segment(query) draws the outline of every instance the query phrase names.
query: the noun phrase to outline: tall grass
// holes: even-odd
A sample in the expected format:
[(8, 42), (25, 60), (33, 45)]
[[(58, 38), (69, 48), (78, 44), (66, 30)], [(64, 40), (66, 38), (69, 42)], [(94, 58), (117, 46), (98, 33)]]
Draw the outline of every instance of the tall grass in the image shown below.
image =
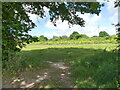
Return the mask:
[(96, 55), (86, 57), (81, 59), (81, 58), (76, 60), (73, 66), (72, 70), (73, 82), (75, 83), (76, 87), (81, 88), (86, 88), (84, 87), (93, 88), (117, 88), (117, 84), (118, 68), (118, 60), (117, 56), (118, 57), (116, 53), (108, 52), (103, 52), (99, 53), (94, 54)]
[(14, 57), (13, 59), (12, 57), (12, 60), (6, 62), (6, 66), (7, 67), (3, 68), (3, 75), (6, 74), (4, 75), (8, 75), (7, 73), (10, 72), (9, 74), (10, 75), (13, 76), (22, 71), (34, 69), (41, 68), (42, 69), (48, 66), (47, 64), (46, 66), (46, 63), (42, 61), (38, 60), (40, 59), (35, 59), (34, 55), (33, 57), (31, 57), (28, 55), (26, 54), (28, 53), (21, 52), (19, 53), (17, 53)]
[(19, 72), (26, 70), (33, 69), (37, 69), (41, 70), (45, 68), (49, 68), (49, 65), (45, 62), (44, 62), (45, 60), (55, 62), (65, 62), (69, 64), (71, 66), (72, 80), (75, 85), (76, 88), (116, 88), (117, 86), (118, 67), (118, 57), (116, 52), (112, 52), (112, 50), (118, 45), (112, 44), (91, 44), (73, 45), (42, 45), (30, 44), (14, 57), (13, 60), (7, 62), (7, 67), (3, 69), (3, 75), (6, 78), (4, 75), (8, 75), (8, 77), (11, 73), (14, 76)]

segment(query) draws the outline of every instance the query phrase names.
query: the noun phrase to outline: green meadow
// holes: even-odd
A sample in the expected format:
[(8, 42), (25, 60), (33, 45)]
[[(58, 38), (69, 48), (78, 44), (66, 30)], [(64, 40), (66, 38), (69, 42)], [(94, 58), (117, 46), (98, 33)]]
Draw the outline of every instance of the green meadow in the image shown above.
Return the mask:
[[(53, 87), (64, 88), (69, 88), (69, 86), (65, 85), (63, 82), (63, 81), (59, 81), (59, 74), (61, 74), (61, 72), (62, 71), (51, 68), (50, 67), (50, 63), (48, 63), (48, 61), (53, 63), (60, 62), (64, 62), (68, 67), (69, 65), (69, 72), (71, 73), (69, 77), (70, 78), (70, 84), (71, 82), (74, 88), (116, 88), (118, 84), (117, 80), (118, 68), (117, 61), (118, 63), (118, 56), (116, 51), (113, 50), (116, 48), (117, 44), (90, 44), (68, 45), (70, 44), (64, 45), (46, 45), (34, 44), (35, 43), (27, 45), (25, 48), (23, 48), (21, 52), (16, 54), (16, 57), (13, 58), (15, 59), (7, 63), (8, 65), (3, 71), (3, 79), (4, 79), (9, 82), (4, 82), (3, 87), (5, 83), (6, 85), (10, 83), (10, 78), (20, 76), (18, 75), (22, 73), (20, 72), (26, 72), (26, 73), (30, 71), (36, 74), (39, 72), (41, 72), (41, 74), (44, 70), (48, 69), (48, 71), (55, 71), (50, 74), (51, 78), (44, 80), (44, 82), (35, 84), (34, 87), (41, 87), (45, 86), (49, 88), (55, 88)], [(26, 78), (27, 76), (30, 80), (32, 76), (32, 75), (32, 74), (25, 75)], [(68, 84), (69, 82), (64, 81)], [(8, 72), (12, 72), (8, 74)], [(35, 71), (38, 70), (40, 71)]]

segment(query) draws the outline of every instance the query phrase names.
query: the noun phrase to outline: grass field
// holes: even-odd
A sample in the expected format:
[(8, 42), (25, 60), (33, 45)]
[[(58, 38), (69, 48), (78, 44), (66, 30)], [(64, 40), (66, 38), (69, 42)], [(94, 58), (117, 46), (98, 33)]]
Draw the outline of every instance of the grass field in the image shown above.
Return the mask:
[[(49, 61), (54, 63), (59, 62), (63, 62), (69, 66), (70, 67), (69, 72), (72, 74), (70, 75), (71, 83), (72, 83), (74, 87), (79, 88), (116, 88), (117, 86), (117, 75), (118, 69), (117, 67), (118, 57), (116, 52), (112, 52), (112, 50), (118, 45), (114, 44), (90, 44), (70, 45), (46, 45), (30, 44), (23, 48), (21, 52), (17, 54), (13, 61), (7, 63), (10, 65), (4, 70), (3, 71), (3, 79), (9, 80), (9, 78), (15, 76), (21, 72), (25, 71), (26, 72), (30, 70), (34, 73), (33, 71), (36, 70), (43, 71), (41, 70), (49, 69), (48, 71), (53, 70), (55, 71), (55, 72), (49, 75), (53, 76), (52, 77), (42, 83), (38, 83), (35, 87), (45, 86), (54, 87), (60, 87), (58, 88), (64, 87), (68, 87), (64, 85), (64, 82), (68, 83), (66, 81), (62, 82), (59, 82), (59, 77), (58, 77), (61, 72), (60, 71), (56, 71), (56, 69), (52, 69), (50, 68), (50, 64), (46, 62)], [(11, 74), (7, 75), (8, 72), (11, 72)], [(29, 77), (29, 74), (28, 76), (25, 77)]]
[(89, 38), (85, 39), (83, 38), (84, 39), (72, 40), (65, 40), (51, 41), (53, 40), (46, 41), (34, 42), (33, 45), (37, 44), (40, 45), (40, 44), (44, 45), (48, 44), (46, 45), (60, 44), (104, 44), (108, 43), (109, 44), (113, 44), (117, 43), (116, 39), (110, 39), (106, 40), (105, 38), (99, 38), (101, 37), (95, 39), (93, 38)]

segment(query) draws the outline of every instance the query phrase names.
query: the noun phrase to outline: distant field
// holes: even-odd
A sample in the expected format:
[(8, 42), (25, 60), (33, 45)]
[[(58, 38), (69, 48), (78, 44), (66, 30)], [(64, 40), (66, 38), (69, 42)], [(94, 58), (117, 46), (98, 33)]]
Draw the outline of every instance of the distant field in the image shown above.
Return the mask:
[(100, 38), (88, 38), (86, 39), (84, 38), (76, 40), (60, 40), (56, 41), (50, 40), (46, 41), (42, 41), (31, 43), (34, 44), (39, 44), (37, 45), (41, 44), (46, 45), (61, 44), (116, 44), (117, 43), (116, 39), (112, 38), (113, 39), (107, 39), (107, 40), (104, 38), (98, 37)]
[(54, 45), (46, 45), (36, 44), (38, 43), (34, 44), (35, 43), (31, 44), (28, 44), (25, 48), (21, 49), (24, 51), (25, 50), (31, 50), (40, 49), (53, 48), (68, 48), (72, 47), (79, 48), (85, 48), (98, 49), (105, 49), (106, 47), (106, 50), (111, 50), (115, 48), (117, 48), (115, 47), (119, 44), (68, 44)]

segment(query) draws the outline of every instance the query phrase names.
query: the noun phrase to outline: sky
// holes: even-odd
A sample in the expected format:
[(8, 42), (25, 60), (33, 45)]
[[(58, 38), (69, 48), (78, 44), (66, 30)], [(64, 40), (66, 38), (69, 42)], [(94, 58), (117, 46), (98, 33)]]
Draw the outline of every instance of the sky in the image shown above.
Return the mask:
[[(111, 0), (111, 2), (100, 2), (105, 4), (105, 6), (101, 8), (101, 12), (98, 17), (96, 14), (91, 14), (85, 13), (87, 14), (82, 14), (78, 13), (80, 17), (82, 17), (85, 21), (85, 27), (82, 27), (78, 25), (73, 25), (73, 27), (69, 28), (69, 26), (67, 22), (67, 21), (62, 22), (60, 19), (56, 22), (57, 26), (56, 28), (50, 21), (49, 18), (48, 9), (46, 8), (44, 8), (46, 15), (46, 17), (42, 19), (36, 15), (34, 14), (27, 14), (29, 15), (31, 20), (36, 24), (36, 27), (32, 29), (29, 33), (30, 35), (34, 36), (38, 36), (43, 35), (50, 39), (51, 38), (54, 36), (60, 36), (65, 35), (69, 36), (74, 31), (76, 31), (80, 33), (81, 34), (85, 34), (89, 36), (89, 37), (96, 36), (94, 35), (98, 36), (100, 31), (105, 31), (110, 35), (115, 35), (116, 33), (116, 31), (114, 25), (111, 24), (117, 24), (118, 20), (118, 9), (116, 8), (114, 8), (114, 3), (113, 1), (115, 0)], [(99, 1), (101, 0), (97, 0)]]

